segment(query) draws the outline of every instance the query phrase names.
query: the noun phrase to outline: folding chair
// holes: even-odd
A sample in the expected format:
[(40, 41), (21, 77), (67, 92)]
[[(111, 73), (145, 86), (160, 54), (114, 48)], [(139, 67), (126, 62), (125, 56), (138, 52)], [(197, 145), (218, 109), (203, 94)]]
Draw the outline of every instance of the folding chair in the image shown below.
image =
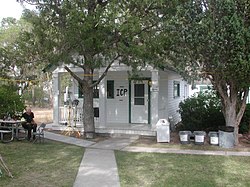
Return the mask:
[(41, 144), (42, 139), (44, 143), (44, 130), (46, 126), (46, 125), (47, 124), (43, 123), (38, 127), (37, 132), (35, 132), (32, 134), (36, 137), (35, 138), (33, 141), (34, 144), (38, 139)]

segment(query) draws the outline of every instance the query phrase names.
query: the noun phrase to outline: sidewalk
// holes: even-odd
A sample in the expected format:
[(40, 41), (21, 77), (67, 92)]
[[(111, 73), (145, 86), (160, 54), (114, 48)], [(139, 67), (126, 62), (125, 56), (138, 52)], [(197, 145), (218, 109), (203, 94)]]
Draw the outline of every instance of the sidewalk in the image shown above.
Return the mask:
[(114, 150), (122, 150), (130, 144), (137, 139), (137, 137), (125, 138), (112, 138), (97, 143), (90, 141), (66, 136), (45, 131), (45, 138), (66, 143), (73, 144), (78, 146), (85, 147), (85, 152), (80, 165), (76, 179), (73, 186), (76, 187), (81, 187), (85, 186), (90, 187), (120, 187), (118, 171), (115, 157)]
[(95, 187), (97, 186), (102, 187), (120, 187), (118, 171), (115, 158), (114, 151), (115, 150), (134, 152), (164, 153), (189, 154), (210, 155), (233, 156), (250, 156), (250, 152), (244, 152), (222, 151), (214, 151), (192, 150), (184, 150), (165, 148), (152, 148), (142, 147), (128, 146), (133, 142), (139, 137), (128, 137), (112, 138), (96, 143), (96, 142), (80, 139), (75, 138), (53, 133), (45, 131), (45, 138), (49, 139), (79, 146), (86, 148), (83, 158), (81, 162), (75, 182), (73, 187), (84, 187), (82, 186)]

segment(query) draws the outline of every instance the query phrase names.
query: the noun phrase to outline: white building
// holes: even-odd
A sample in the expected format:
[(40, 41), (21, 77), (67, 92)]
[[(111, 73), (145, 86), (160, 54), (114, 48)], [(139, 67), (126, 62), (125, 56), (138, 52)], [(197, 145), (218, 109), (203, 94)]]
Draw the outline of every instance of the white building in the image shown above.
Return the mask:
[[(167, 70), (161, 70), (155, 69), (149, 66), (141, 70), (139, 79), (130, 79), (128, 75), (129, 68), (127, 66), (118, 64), (111, 67), (107, 75), (94, 90), (94, 96), (95, 122), (96, 132), (141, 134), (150, 135), (155, 135), (155, 125), (159, 119), (171, 119), (171, 124), (173, 125), (180, 121), (180, 116), (178, 112), (180, 102), (189, 96), (189, 86), (186, 81), (183, 81), (180, 75), (173, 71)], [(61, 67), (59, 67), (53, 71), (53, 84), (54, 106), (54, 124), (58, 124), (70, 120), (68, 107), (64, 105), (62, 100), (65, 89), (60, 91), (60, 77), (67, 72)], [(70, 115), (76, 115), (72, 118), (77, 125), (83, 126), (82, 121), (82, 110), (84, 99), (78, 87), (78, 82), (72, 79), (72, 83), (69, 88), (70, 98), (72, 100), (79, 99), (79, 104), (75, 107), (73, 109)], [(71, 67), (72, 71), (78, 74), (79, 77), (83, 76), (82, 69), (75, 67)], [(95, 80), (103, 74), (105, 68), (103, 68), (93, 74)]]

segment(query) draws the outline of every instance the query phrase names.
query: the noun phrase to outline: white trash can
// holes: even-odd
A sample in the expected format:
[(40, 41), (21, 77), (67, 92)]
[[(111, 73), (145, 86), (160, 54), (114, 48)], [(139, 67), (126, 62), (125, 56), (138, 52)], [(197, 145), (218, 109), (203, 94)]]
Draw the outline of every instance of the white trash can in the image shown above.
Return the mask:
[(190, 137), (192, 134), (192, 132), (190, 131), (179, 131), (180, 143), (183, 144), (189, 144), (190, 142)]
[(219, 133), (217, 132), (211, 131), (211, 133), (210, 131), (208, 135), (209, 137), (211, 146), (212, 145), (219, 145)]
[(206, 142), (205, 141), (206, 132), (202, 131), (195, 131), (193, 132), (195, 139), (195, 144), (198, 145), (202, 145)]
[(157, 142), (170, 142), (170, 125), (168, 121), (169, 120), (163, 119), (159, 119), (159, 120), (156, 125), (157, 135)]

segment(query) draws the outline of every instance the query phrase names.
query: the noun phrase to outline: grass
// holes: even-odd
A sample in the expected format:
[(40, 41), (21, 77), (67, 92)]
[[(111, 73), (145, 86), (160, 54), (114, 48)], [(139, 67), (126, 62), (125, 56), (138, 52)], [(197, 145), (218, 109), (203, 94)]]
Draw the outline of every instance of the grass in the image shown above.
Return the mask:
[[(116, 157), (121, 185), (123, 187), (138, 186), (149, 187), (176, 187), (180, 186), (207, 187), (235, 186), (240, 187), (250, 186), (250, 157), (211, 156), (189, 155), (150, 153), (135, 153), (116, 151)], [(11, 187), (64, 187), (72, 187), (83, 155), (84, 149), (80, 147), (47, 140), (46, 139), (44, 144), (35, 144), (25, 141), (15, 141), (6, 144), (0, 143), (0, 153), (11, 172), (14, 177), (13, 179), (9, 177), (4, 172), (4, 176), (0, 178), (0, 186)], [(137, 145), (166, 147), (173, 148), (173, 146), (181, 146), (180, 149), (192, 146), (200, 149), (204, 146), (196, 145), (182, 145), (158, 144), (154, 141), (145, 140), (134, 143)]]
[(82, 157), (84, 152), (83, 148), (75, 146), (52, 141), (46, 140), (45, 139), (45, 143), (41, 144), (37, 143), (33, 144), (27, 141), (15, 141), (6, 144), (0, 143), (0, 153), (2, 156), (5, 163), (11, 172), (14, 178), (9, 178), (0, 165), (0, 167), (4, 174), (0, 179), (0, 186), (11, 187), (34, 187), (34, 186), (38, 187), (42, 186), (43, 187), (64, 187), (73, 186)]
[(244, 187), (250, 186), (250, 157), (240, 157), (218, 156), (183, 155), (171, 154), (147, 153), (132, 153), (117, 151), (116, 156), (120, 180), (122, 187), (132, 186), (135, 187), (139, 186), (148, 187), (146, 186), (155, 187), (181, 187), (185, 186), (200, 187), (215, 187), (219, 186)]
[(246, 142), (244, 146), (240, 146), (233, 148), (228, 149), (219, 147), (220, 146), (211, 145), (208, 143), (208, 139), (204, 145), (195, 145), (193, 141), (189, 144), (182, 144), (179, 142), (175, 142), (171, 141), (170, 143), (157, 143), (156, 138), (139, 138), (137, 141), (133, 142), (130, 146), (146, 147), (159, 148), (165, 148), (178, 149), (182, 150), (183, 149), (200, 150), (204, 150), (223, 151), (243, 151), (250, 152), (250, 144)]

